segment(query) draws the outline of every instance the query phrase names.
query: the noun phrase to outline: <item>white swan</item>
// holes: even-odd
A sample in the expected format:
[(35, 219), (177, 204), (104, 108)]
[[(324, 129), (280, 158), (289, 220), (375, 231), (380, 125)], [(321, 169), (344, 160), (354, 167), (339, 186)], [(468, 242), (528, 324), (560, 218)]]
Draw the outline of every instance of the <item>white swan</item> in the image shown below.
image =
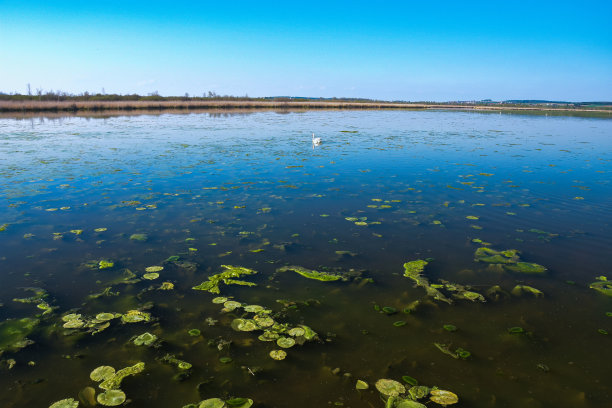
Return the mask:
[(313, 149), (315, 146), (319, 146), (321, 143), (321, 138), (319, 137), (315, 137), (314, 133), (312, 133), (312, 139)]

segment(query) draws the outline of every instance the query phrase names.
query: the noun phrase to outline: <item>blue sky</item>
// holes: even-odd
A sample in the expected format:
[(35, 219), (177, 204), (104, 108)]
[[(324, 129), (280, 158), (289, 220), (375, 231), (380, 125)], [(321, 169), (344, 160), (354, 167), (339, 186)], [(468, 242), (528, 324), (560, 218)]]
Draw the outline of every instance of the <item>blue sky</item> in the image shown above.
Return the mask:
[(0, 1), (0, 92), (25, 92), (28, 82), (35, 89), (81, 92), (134, 93), (145, 94), (156, 91), (163, 95), (200, 95), (211, 90), (219, 94), (261, 96), (363, 97), (390, 100), (435, 101), (486, 99), (612, 100), (612, 1), (590, 1), (586, 7), (574, 1), (503, 2), (487, 1), (310, 1), (306, 2), (246, 1), (95, 1)]

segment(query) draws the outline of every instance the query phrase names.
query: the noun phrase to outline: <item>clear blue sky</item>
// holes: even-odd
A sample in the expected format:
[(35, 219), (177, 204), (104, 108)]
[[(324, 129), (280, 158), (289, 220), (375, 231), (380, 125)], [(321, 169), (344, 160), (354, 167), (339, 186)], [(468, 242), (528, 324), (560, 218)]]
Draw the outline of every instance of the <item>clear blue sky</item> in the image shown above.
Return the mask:
[(81, 92), (134, 93), (145, 94), (156, 91), (163, 95), (198, 95), (210, 91), (231, 95), (270, 96), (364, 97), (391, 100), (458, 100), (487, 99), (612, 100), (612, 1), (464, 1), (238, 1), (61, 1), (0, 1), (0, 92), (25, 92), (28, 82), (35, 89)]

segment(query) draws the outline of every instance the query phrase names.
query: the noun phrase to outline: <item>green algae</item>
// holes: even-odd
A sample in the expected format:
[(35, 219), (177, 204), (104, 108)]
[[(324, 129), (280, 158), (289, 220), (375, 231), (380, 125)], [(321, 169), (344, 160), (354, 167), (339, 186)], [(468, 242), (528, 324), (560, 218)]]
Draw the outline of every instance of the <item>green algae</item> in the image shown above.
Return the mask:
[(404, 276), (410, 278), (415, 279), (420, 276), (428, 262), (424, 260), (414, 260), (416, 261), (411, 261), (404, 263)]
[(284, 266), (277, 269), (276, 271), (279, 272), (293, 271), (306, 278), (325, 282), (332, 281), (336, 281), (344, 278), (340, 275), (332, 274), (330, 273), (313, 270), (308, 269), (300, 266)]
[(404, 263), (404, 276), (409, 278), (415, 281), (416, 286), (424, 288), (428, 296), (429, 296), (437, 300), (452, 304), (452, 300), (447, 298), (444, 294), (432, 285), (426, 277), (422, 275), (425, 267), (429, 262), (425, 260), (416, 260)]
[(22, 318), (20, 319), (9, 319), (0, 323), (0, 354), (4, 351), (15, 352), (33, 343), (34, 342), (26, 338), (31, 334), (40, 322), (40, 320), (35, 318)]
[(515, 263), (517, 264), (508, 265), (504, 265), (505, 268), (513, 272), (521, 273), (526, 274), (541, 274), (546, 272), (547, 268), (543, 266), (536, 263), (520, 262)]
[(530, 286), (524, 285), (517, 285), (511, 290), (511, 294), (515, 296), (521, 296), (524, 294), (531, 294), (535, 296), (536, 297), (543, 297), (544, 295), (545, 294), (541, 291), (537, 289)]
[(130, 240), (140, 242), (146, 242), (148, 239), (148, 235), (143, 233), (135, 233), (137, 234), (132, 234), (129, 238)]
[(497, 251), (492, 249), (488, 247), (479, 247), (475, 252), (475, 260), (479, 262), (489, 263), (496, 264), (503, 264), (516, 263), (519, 259), (517, 250), (511, 250)]
[(228, 265), (220, 265), (226, 270), (218, 274), (208, 277), (208, 280), (198, 285), (191, 289), (207, 291), (214, 294), (220, 294), (219, 284), (223, 283), (227, 285), (233, 284), (245, 286), (256, 286), (256, 284), (251, 282), (232, 279), (246, 275), (256, 274), (257, 271), (243, 267)]

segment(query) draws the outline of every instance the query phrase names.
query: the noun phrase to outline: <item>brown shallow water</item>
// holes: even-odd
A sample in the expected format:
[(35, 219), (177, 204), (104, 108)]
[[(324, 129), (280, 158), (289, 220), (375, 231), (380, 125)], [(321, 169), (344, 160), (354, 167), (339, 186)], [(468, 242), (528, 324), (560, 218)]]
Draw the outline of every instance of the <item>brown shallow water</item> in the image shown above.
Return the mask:
[[(175, 115), (21, 120), (0, 119), (0, 237), (0, 323), (40, 316), (27, 338), (35, 342), (18, 351), (6, 350), (0, 358), (0, 404), (4, 407), (46, 407), (63, 398), (76, 398), (86, 386), (98, 387), (88, 374), (101, 364), (121, 368), (144, 361), (145, 371), (122, 381), (129, 407), (179, 407), (208, 398), (249, 397), (256, 407), (385, 407), (373, 384), (382, 377), (397, 380), (409, 375), (423, 385), (447, 389), (459, 395), (458, 407), (607, 407), (612, 394), (609, 378), (612, 299), (588, 287), (599, 276), (610, 276), (610, 229), (612, 121), (601, 119), (445, 112), (341, 112), (327, 112)], [(286, 360), (276, 362), (268, 355), (277, 345), (257, 340), (261, 331), (239, 332), (229, 325), (245, 312), (223, 313), (211, 293), (191, 289), (223, 269), (221, 265), (239, 265), (259, 272), (242, 278), (258, 286), (221, 285), (221, 295), (271, 309), (279, 322), (307, 325), (318, 333), (318, 340), (288, 348)], [(469, 286), (481, 295), (497, 284), (506, 294), (480, 302), (457, 300), (450, 304), (433, 299), (404, 274), (403, 263), (421, 258), (430, 260), (423, 273), (434, 285), (442, 280)], [(64, 329), (62, 317), (72, 312), (92, 317), (101, 312), (122, 313), (142, 307), (152, 315), (151, 322), (122, 323), (117, 319), (96, 335)], [(480, 239), (496, 250), (518, 249), (521, 260), (546, 266), (544, 274), (522, 274), (474, 260)], [(349, 281), (323, 282), (276, 270), (285, 265), (354, 273)], [(158, 279), (112, 284), (128, 269), (140, 277), (153, 265), (164, 266)], [(35, 304), (12, 300), (32, 296), (31, 287), (43, 289), (52, 311), (42, 316)], [(147, 331), (163, 340), (158, 348), (136, 347), (130, 340)], [(437, 350), (435, 342), (470, 351), (468, 359), (456, 359)], [(515, 285), (529, 285), (545, 293), (542, 297), (509, 295)], [(169, 353), (193, 365), (187, 372), (160, 360)], [(311, 148), (311, 131), (323, 138), (323, 145)], [(370, 390), (356, 391), (357, 378), (370, 383)], [(421, 302), (411, 314), (402, 311), (415, 300)], [(163, 281), (174, 283), (174, 290), (158, 290)], [(113, 268), (99, 269), (100, 260), (113, 261)], [(112, 295), (90, 298), (110, 286)], [(148, 235), (144, 243), (130, 238), (138, 233)], [(396, 314), (381, 313), (381, 307), (394, 307)], [(509, 334), (511, 327), (521, 327), (525, 333)], [(452, 333), (442, 327), (450, 323), (458, 328)], [(200, 329), (200, 336), (189, 336), (190, 329)], [(232, 341), (219, 351), (218, 341)]]

